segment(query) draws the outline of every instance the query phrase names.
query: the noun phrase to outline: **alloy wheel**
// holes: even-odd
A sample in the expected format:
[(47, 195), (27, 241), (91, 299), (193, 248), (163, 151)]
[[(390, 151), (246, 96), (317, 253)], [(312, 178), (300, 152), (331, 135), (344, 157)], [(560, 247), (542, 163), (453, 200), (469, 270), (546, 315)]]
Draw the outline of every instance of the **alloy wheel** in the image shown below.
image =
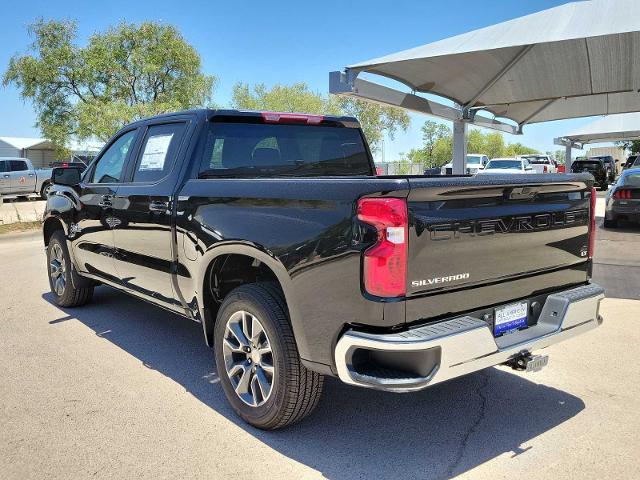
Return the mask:
[(256, 316), (244, 311), (239, 311), (232, 314), (226, 324), (222, 347), (226, 373), (238, 397), (249, 406), (258, 407), (264, 404), (269, 398), (273, 390), (274, 376), (274, 367), (273, 356), (270, 341), (262, 324)]
[(66, 264), (61, 246), (57, 243), (54, 243), (51, 250), (50, 259), (50, 275), (54, 291), (59, 296), (63, 296), (66, 283)]

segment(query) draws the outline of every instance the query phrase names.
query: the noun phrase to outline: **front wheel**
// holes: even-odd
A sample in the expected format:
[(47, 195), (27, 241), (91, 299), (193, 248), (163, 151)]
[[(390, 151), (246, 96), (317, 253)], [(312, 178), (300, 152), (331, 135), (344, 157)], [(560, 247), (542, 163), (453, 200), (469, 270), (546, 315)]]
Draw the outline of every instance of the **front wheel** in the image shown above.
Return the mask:
[(610, 220), (604, 219), (603, 226), (606, 228), (617, 228), (618, 224), (618, 222), (616, 218), (615, 217)]
[(56, 304), (63, 307), (72, 307), (84, 305), (92, 299), (93, 293), (93, 287), (78, 288), (73, 285), (72, 277), (72, 265), (66, 243), (65, 237), (63, 231), (56, 231), (52, 236), (47, 247), (47, 256), (48, 272), (50, 287), (55, 299)]
[(323, 376), (307, 369), (301, 363), (288, 317), (286, 304), (279, 288), (269, 283), (257, 283), (238, 287), (228, 294), (219, 310), (214, 330), (214, 343), (216, 367), (226, 396), (235, 412), (248, 423), (261, 429), (272, 430), (284, 427), (302, 419), (312, 412), (319, 400), (323, 385)]

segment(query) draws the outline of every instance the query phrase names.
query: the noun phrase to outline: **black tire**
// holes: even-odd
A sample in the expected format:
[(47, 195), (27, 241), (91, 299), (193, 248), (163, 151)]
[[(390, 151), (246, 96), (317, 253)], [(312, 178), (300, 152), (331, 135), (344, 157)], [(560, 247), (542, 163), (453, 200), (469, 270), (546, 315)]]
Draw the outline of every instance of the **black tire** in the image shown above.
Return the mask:
[(614, 218), (610, 220), (604, 219), (603, 226), (606, 228), (617, 228), (618, 226), (618, 222), (617, 218), (614, 217)]
[(608, 184), (609, 183), (605, 182), (601, 184), (601, 190), (606, 191), (608, 190)]
[[(47, 264), (48, 274), (51, 291), (54, 297), (56, 304), (62, 307), (74, 307), (83, 305), (91, 301), (93, 294), (94, 286), (79, 288), (75, 287), (72, 280), (72, 265), (66, 243), (66, 240), (63, 232), (59, 230), (53, 233), (49, 241), (47, 248)], [(63, 283), (59, 283), (62, 275)], [(58, 264), (57, 268), (54, 263)]]
[(40, 195), (41, 199), (46, 200), (47, 200), (48, 190), (51, 186), (51, 183), (49, 182), (44, 182), (41, 188)]
[[(258, 428), (266, 430), (275, 430), (299, 421), (311, 413), (317, 405), (322, 392), (324, 378), (321, 374), (308, 370), (301, 363), (288, 317), (288, 310), (283, 296), (278, 286), (268, 283), (257, 283), (240, 286), (229, 293), (220, 307), (214, 329), (214, 344), (216, 367), (225, 394), (235, 412), (246, 422)], [(228, 321), (239, 312), (245, 312), (259, 319), (270, 344), (273, 369), (271, 391), (261, 406), (252, 406), (244, 402), (236, 392), (226, 368), (223, 346)]]

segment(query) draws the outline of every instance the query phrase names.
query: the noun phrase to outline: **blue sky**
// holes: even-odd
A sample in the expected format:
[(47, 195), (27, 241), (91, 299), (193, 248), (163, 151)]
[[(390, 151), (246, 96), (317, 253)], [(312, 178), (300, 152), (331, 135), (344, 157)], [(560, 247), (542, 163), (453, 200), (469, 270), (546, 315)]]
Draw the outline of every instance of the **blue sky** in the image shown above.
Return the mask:
[[(328, 72), (356, 62), (413, 47), (565, 3), (561, 0), (521, 0), (375, 1), (244, 1), (204, 1), (182, 2), (158, 0), (118, 1), (81, 1), (27, 0), (3, 9), (4, 22), (0, 34), (0, 67), (4, 71), (11, 55), (25, 51), (29, 42), (25, 27), (39, 17), (77, 19), (81, 40), (122, 20), (133, 22), (155, 20), (176, 25), (202, 56), (204, 71), (220, 78), (213, 99), (220, 105), (228, 105), (233, 85), (238, 81), (267, 84), (305, 82), (315, 91), (326, 93), (328, 88)], [(16, 89), (0, 88), (0, 136), (39, 136), (32, 106), (22, 101)], [(555, 150), (553, 138), (588, 123), (594, 119), (579, 119), (527, 126), (523, 136), (504, 135), (507, 141), (519, 141), (542, 151)], [(412, 114), (412, 125), (408, 132), (396, 134), (395, 140), (384, 142), (387, 161), (396, 158), (399, 153), (420, 145), (420, 126), (429, 117)]]

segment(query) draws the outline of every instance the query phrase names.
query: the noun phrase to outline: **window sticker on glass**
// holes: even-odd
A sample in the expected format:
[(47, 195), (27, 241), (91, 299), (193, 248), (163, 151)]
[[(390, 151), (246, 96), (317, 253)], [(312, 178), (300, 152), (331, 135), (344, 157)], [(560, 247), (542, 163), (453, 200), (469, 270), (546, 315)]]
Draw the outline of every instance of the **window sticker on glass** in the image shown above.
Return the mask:
[(163, 170), (167, 153), (174, 133), (169, 134), (153, 136), (148, 138), (140, 163), (138, 171)]

